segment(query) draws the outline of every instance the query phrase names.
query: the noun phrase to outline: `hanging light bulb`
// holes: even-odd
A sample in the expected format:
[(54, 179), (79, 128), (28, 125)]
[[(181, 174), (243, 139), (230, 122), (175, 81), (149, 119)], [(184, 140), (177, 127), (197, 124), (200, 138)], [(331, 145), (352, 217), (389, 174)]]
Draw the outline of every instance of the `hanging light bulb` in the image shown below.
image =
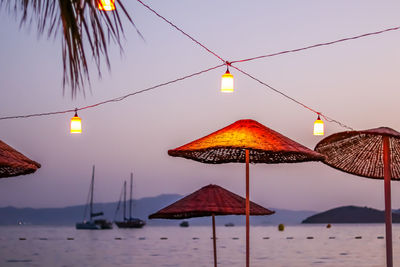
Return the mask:
[(324, 124), (322, 120), (321, 121), (319, 113), (317, 119), (314, 123), (314, 126), (313, 135), (324, 135)]
[(230, 93), (232, 93), (234, 90), (234, 80), (233, 75), (229, 72), (228, 63), (227, 64), (227, 68), (226, 73), (222, 75), (221, 84), (221, 92)]
[(71, 118), (70, 128), (70, 132), (73, 133), (81, 133), (82, 131), (81, 119), (77, 114), (77, 109), (75, 109), (75, 113), (74, 117)]
[(111, 11), (115, 10), (115, 7), (114, 0), (98, 0), (98, 9), (102, 11)]

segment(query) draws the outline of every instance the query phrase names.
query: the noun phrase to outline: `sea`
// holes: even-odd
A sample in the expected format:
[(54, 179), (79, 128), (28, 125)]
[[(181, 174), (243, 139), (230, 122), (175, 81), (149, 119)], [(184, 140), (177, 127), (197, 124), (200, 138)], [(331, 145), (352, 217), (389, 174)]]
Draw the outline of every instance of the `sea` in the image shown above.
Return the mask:
[[(73, 266), (136, 266), (140, 267), (169, 266), (179, 266), (190, 267), (213, 266), (212, 226), (192, 226), (185, 228), (177, 226), (146, 226), (141, 229), (119, 229), (115, 227), (111, 230), (77, 230), (73, 227), (58, 227), (22, 225), (18, 226), (0, 226), (0, 266), (38, 266), (42, 267)], [(385, 231), (384, 224), (334, 224), (329, 228), (325, 225), (286, 225), (284, 231), (279, 231), (277, 226), (252, 226), (250, 230), (250, 265), (256, 267), (266, 266), (279, 267), (308, 267), (312, 266), (331, 267), (378, 267), (385, 266)], [(245, 226), (228, 227), (216, 226), (218, 266), (245, 266)], [(393, 244), (394, 266), (400, 266), (400, 225), (393, 225)]]

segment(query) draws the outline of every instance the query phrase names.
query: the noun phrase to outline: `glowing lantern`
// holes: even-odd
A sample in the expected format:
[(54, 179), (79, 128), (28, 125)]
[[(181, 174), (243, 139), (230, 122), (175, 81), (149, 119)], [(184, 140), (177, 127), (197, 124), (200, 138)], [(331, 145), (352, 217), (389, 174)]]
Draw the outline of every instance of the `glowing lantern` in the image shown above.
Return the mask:
[(314, 128), (313, 135), (324, 135), (324, 124), (322, 120), (321, 121), (320, 116), (318, 113), (318, 117), (317, 119), (314, 123)]
[(71, 118), (70, 128), (70, 132), (73, 133), (81, 133), (82, 131), (81, 119), (77, 114), (77, 110), (75, 110), (75, 114), (74, 117)]
[(231, 75), (228, 68), (226, 72), (226, 73), (222, 75), (221, 84), (221, 92), (223, 92), (230, 93), (234, 91), (234, 79), (232, 73)]
[(98, 9), (102, 11), (111, 11), (115, 10), (115, 7), (114, 0), (98, 0)]

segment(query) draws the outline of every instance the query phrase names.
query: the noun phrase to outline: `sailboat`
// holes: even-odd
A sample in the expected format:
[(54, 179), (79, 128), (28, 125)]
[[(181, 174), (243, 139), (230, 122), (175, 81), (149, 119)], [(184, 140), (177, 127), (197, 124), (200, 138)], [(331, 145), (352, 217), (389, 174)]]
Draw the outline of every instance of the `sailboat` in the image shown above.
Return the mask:
[[(99, 212), (95, 213), (93, 211), (93, 200), (94, 184), (94, 180), (95, 166), (93, 166), (92, 174), (92, 178), (89, 192), (90, 196), (89, 211), (90, 216), (90, 220), (86, 221), (85, 219), (81, 222), (76, 223), (76, 229), (81, 230), (81, 229), (90, 230), (112, 229), (112, 223), (104, 219), (98, 219), (94, 220), (93, 218), (104, 215), (103, 212)], [(85, 215), (86, 217), (86, 211), (87, 207), (86, 205), (84, 217)]]
[(115, 224), (120, 228), (142, 228), (146, 223), (145, 221), (138, 218), (133, 218), (132, 215), (132, 189), (133, 179), (133, 175), (131, 172), (130, 183), (130, 189), (129, 210), (129, 218), (126, 217), (126, 180), (124, 183), (124, 192), (123, 213), (123, 221), (115, 221)]

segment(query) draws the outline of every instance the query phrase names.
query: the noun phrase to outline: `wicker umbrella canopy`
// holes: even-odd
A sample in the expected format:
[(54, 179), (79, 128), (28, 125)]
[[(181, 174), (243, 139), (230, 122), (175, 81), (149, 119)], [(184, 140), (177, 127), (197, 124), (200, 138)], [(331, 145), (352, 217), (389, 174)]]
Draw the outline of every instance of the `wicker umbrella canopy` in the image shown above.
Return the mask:
[(245, 149), (249, 150), (249, 159), (251, 163), (286, 163), (323, 160), (323, 156), (271, 129), (253, 120), (247, 119), (245, 120), (240, 120), (224, 128), (204, 137), (172, 150), (167, 151), (170, 156), (187, 158), (205, 163), (216, 164), (234, 162), (245, 162)]
[[(210, 184), (183, 198), (172, 204), (149, 216), (149, 219), (159, 218), (168, 219), (182, 219), (196, 217), (200, 217), (216, 215), (245, 215), (245, 199), (217, 185)], [(250, 202), (250, 215), (269, 215), (274, 213), (274, 212), (259, 205), (253, 202)]]
[(348, 173), (364, 177), (376, 179), (384, 179), (383, 149), (383, 136), (389, 137), (390, 143), (390, 157), (392, 163), (390, 167), (391, 173), (391, 179), (396, 180), (400, 179), (400, 133), (388, 127), (382, 127), (373, 129), (361, 131), (349, 131), (337, 133), (329, 136), (320, 141), (314, 149), (325, 156), (324, 162), (330, 166)]
[(393, 267), (392, 246), (392, 216), (390, 180), (400, 180), (400, 133), (388, 127), (380, 127), (380, 128), (358, 131), (347, 131), (334, 134), (323, 139), (316, 145), (315, 150), (325, 156), (324, 163), (334, 168), (351, 174), (374, 179), (384, 179), (385, 199), (386, 246), (386, 258), (388, 267)]
[(15, 176), (29, 174), (34, 172), (42, 166), (35, 161), (31, 160), (7, 144), (0, 140), (0, 178), (3, 178)]
[(218, 164), (222, 163), (237, 162), (246, 163), (246, 267), (250, 267), (249, 246), (249, 211), (249, 163), (289, 163), (311, 161), (320, 161), (324, 159), (323, 155), (309, 149), (304, 146), (261, 124), (253, 120), (248, 119), (246, 120), (240, 120), (224, 128), (204, 137), (172, 150), (167, 151), (170, 156), (187, 158), (205, 163)]
[[(149, 216), (149, 219), (161, 218), (164, 219), (182, 219), (196, 217), (212, 216), (213, 239), (214, 257), (214, 266), (217, 267), (216, 237), (215, 230), (215, 215), (242, 215), (246, 214), (246, 200), (238, 195), (231, 192), (217, 185), (210, 184), (179, 200), (172, 204)], [(270, 215), (276, 213), (255, 203), (250, 202), (250, 215)]]

